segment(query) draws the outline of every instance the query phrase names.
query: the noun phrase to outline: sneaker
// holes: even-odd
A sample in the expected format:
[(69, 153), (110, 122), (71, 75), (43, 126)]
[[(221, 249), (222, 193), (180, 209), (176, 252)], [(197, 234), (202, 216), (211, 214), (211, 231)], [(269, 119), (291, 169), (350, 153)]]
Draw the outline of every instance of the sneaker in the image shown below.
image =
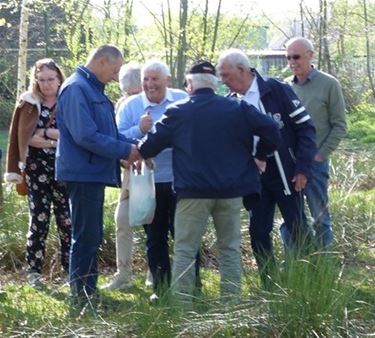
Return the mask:
[(159, 296), (155, 293), (153, 293), (150, 297), (150, 299), (149, 297), (150, 303), (151, 305), (155, 305), (158, 304), (159, 300)]
[(148, 268), (145, 282), (145, 286), (148, 287), (152, 287), (153, 285), (153, 277), (150, 270)]
[(129, 288), (133, 286), (133, 282), (127, 277), (126, 277), (123, 275), (117, 273), (113, 276), (115, 277), (107, 284), (105, 285), (100, 289), (109, 291), (125, 289)]
[(27, 272), (27, 281), (29, 285), (35, 288), (41, 288), (43, 287), (43, 283), (41, 281), (42, 276), (40, 273), (33, 271), (31, 272)]

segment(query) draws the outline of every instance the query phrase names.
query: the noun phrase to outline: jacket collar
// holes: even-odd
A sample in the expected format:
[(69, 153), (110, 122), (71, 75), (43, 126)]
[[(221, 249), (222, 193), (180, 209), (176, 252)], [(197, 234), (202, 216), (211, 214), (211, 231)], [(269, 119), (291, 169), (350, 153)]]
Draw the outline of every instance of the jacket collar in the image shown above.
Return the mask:
[(35, 105), (37, 108), (39, 116), (41, 112), (41, 102), (39, 98), (32, 93), (28, 91), (23, 93), (20, 96), (20, 101), (24, 101), (31, 104), (31, 105)]
[(207, 94), (213, 94), (215, 93), (213, 89), (206, 87), (204, 88), (200, 88), (194, 91), (192, 95)]
[[(254, 76), (254, 80), (256, 80), (258, 85), (260, 95), (260, 99), (261, 98), (271, 91), (271, 89), (270, 87), (261, 75), (257, 72), (255, 68), (251, 68), (251, 72), (252, 72)], [(231, 92), (225, 96), (233, 98), (241, 97), (242, 96), (237, 93), (233, 92)], [(248, 91), (250, 89), (249, 87)]]
[(86, 67), (82, 65), (77, 67), (77, 73), (78, 73), (82, 76), (87, 79), (88, 83), (89, 82), (99, 90), (102, 92), (104, 92), (105, 84), (104, 84), (98, 80), (95, 74)]
[(252, 71), (256, 77), (256, 80), (258, 85), (260, 96), (261, 98), (271, 91), (271, 87), (269, 85), (265, 80), (256, 70), (257, 69), (252, 69)]

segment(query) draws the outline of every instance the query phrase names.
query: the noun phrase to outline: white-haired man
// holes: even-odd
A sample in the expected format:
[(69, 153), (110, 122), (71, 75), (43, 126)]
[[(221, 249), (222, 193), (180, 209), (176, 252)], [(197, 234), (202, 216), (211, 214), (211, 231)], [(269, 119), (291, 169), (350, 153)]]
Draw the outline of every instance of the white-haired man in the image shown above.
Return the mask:
[[(151, 301), (157, 300), (161, 293), (169, 287), (171, 278), (171, 269), (169, 256), (168, 235), (171, 230), (173, 234), (173, 223), (176, 201), (176, 197), (173, 188), (172, 157), (171, 149), (166, 149), (155, 158), (155, 172), (156, 206), (155, 215), (152, 224), (144, 225), (147, 238), (146, 243), (148, 266), (152, 274), (154, 294), (150, 298)], [(141, 72), (141, 78), (144, 91), (137, 95), (132, 96), (124, 103), (119, 111), (117, 116), (119, 131), (125, 136), (139, 139), (143, 137), (148, 133), (154, 131), (154, 123), (162, 117), (168, 105), (176, 101), (188, 97), (187, 93), (181, 90), (177, 89), (168, 88), (171, 79), (170, 70), (166, 64), (158, 60), (150, 60), (143, 65)]]
[[(123, 168), (122, 173), (122, 184), (118, 202), (114, 216), (116, 227), (116, 260), (117, 270), (114, 276), (110, 282), (102, 287), (106, 290), (116, 290), (128, 288), (133, 285), (132, 279), (133, 275), (132, 263), (133, 243), (133, 232), (129, 224), (129, 168)], [(116, 116), (119, 116), (118, 112), (122, 110), (126, 101), (130, 96), (138, 94), (142, 91), (141, 74), (141, 66), (135, 62), (130, 62), (121, 66), (119, 73), (119, 85), (122, 93), (122, 97), (118, 101), (115, 108)]]
[(286, 226), (291, 234), (292, 243), (299, 250), (305, 247), (304, 243), (310, 237), (303, 208), (303, 199), (302, 192), (310, 175), (312, 161), (316, 152), (315, 141), (315, 130), (309, 115), (291, 88), (287, 84), (271, 78), (265, 80), (251, 65), (245, 53), (238, 49), (230, 49), (222, 53), (219, 57), (217, 67), (222, 80), (230, 89), (234, 96), (251, 104), (258, 108), (260, 112), (271, 117), (279, 126), (280, 132), (282, 137), (275, 152), (268, 154), (266, 169), (261, 175), (262, 189), (261, 199), (258, 203), (252, 206), (250, 214), (250, 234), (252, 247), (264, 285), (268, 284), (268, 277), (273, 271), (274, 259), (271, 234), (273, 226), (275, 206), (278, 205)]

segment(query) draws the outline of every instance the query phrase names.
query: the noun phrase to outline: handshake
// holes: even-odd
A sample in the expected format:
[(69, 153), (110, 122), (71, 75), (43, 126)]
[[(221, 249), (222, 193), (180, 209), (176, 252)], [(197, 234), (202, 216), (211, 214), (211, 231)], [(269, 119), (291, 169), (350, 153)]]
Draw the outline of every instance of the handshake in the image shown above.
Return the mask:
[(120, 163), (123, 168), (128, 169), (132, 166), (130, 165), (135, 165), (136, 168), (140, 168), (143, 159), (146, 165), (149, 169), (153, 169), (153, 163), (152, 159), (149, 159), (144, 160), (140, 152), (139, 151), (136, 145), (132, 144), (130, 153), (127, 159), (122, 159), (121, 158)]

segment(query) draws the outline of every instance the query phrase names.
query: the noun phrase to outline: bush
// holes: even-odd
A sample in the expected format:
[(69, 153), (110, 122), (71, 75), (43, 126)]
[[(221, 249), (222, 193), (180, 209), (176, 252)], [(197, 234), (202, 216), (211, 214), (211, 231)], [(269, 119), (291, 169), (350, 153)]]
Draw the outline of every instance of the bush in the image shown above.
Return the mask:
[(353, 111), (348, 114), (348, 120), (349, 128), (348, 137), (359, 141), (363, 143), (371, 143), (375, 142), (375, 105), (367, 102), (364, 102), (355, 107)]
[(12, 114), (15, 103), (16, 102), (12, 99), (7, 99), (1, 96), (0, 97), (0, 129), (8, 129), (10, 124)]

